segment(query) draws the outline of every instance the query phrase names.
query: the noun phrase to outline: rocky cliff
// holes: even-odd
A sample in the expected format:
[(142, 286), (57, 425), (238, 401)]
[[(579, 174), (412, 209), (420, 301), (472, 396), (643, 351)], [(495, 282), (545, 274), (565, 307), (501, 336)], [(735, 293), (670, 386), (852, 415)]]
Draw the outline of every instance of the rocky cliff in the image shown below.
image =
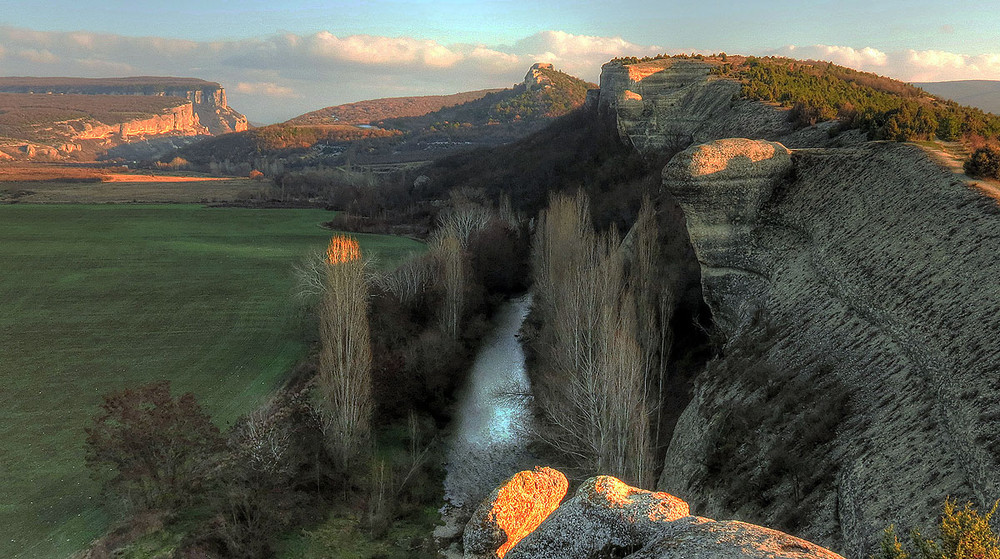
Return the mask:
[(1000, 397), (997, 292), (990, 279), (1000, 274), (1000, 209), (994, 201), (930, 159), (915, 145), (864, 141), (857, 132), (831, 138), (825, 126), (793, 131), (780, 109), (738, 98), (739, 85), (713, 76), (709, 64), (693, 60), (657, 60), (636, 64), (605, 64), (599, 106), (605, 118), (613, 118), (623, 139), (644, 153), (680, 151), (663, 170), (662, 203), (679, 203), (701, 270), (703, 293), (718, 330), (719, 355), (698, 378), (670, 442), (658, 488), (685, 498), (699, 514), (743, 519), (788, 530), (853, 557), (868, 557), (886, 525), (926, 528), (934, 522), (947, 495), (988, 508), (1000, 497)]
[(615, 122), (622, 139), (643, 153), (674, 152), (691, 145), (722, 138), (745, 137), (779, 140), (788, 147), (800, 147), (858, 142), (857, 134), (848, 134), (831, 139), (827, 132), (829, 124), (797, 131), (787, 117), (787, 110), (761, 103), (740, 98), (740, 83), (711, 74), (715, 62), (686, 59), (665, 58), (631, 64), (615, 60), (602, 66), (598, 104), (601, 115)]
[(180, 97), (190, 101), (201, 125), (214, 135), (245, 130), (248, 126), (246, 117), (228, 106), (225, 90), (218, 83), (190, 78), (158, 77), (102, 78), (58, 78), (2, 77), (0, 81), (0, 92), (9, 93), (101, 95), (130, 95), (172, 97)]

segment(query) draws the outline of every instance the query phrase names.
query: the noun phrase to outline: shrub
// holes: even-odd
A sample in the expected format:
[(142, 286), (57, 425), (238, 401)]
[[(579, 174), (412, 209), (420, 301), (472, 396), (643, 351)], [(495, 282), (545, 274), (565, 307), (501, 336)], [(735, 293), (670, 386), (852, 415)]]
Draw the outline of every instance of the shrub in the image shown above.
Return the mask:
[(86, 461), (96, 478), (104, 483), (104, 489), (123, 498), (129, 506), (136, 508), (172, 507), (193, 500), (206, 480), (210, 470), (209, 465), (222, 447), (223, 439), (218, 429), (196, 401), (193, 393), (187, 393), (174, 400), (170, 393), (169, 382), (161, 381), (105, 395), (99, 414), (94, 417), (94, 425), (86, 429)]
[(990, 520), (997, 509), (998, 501), (988, 513), (982, 514), (970, 503), (966, 503), (962, 509), (957, 509), (955, 501), (946, 498), (941, 519), (938, 528), (939, 535), (937, 539), (924, 537), (916, 528), (911, 533), (911, 547), (904, 546), (897, 538), (894, 525), (885, 529), (879, 550), (871, 559), (1000, 559), (1000, 536), (990, 527)]
[(976, 150), (964, 164), (964, 169), (967, 174), (974, 177), (995, 178), (1000, 178), (1000, 149), (989, 147), (981, 147)]

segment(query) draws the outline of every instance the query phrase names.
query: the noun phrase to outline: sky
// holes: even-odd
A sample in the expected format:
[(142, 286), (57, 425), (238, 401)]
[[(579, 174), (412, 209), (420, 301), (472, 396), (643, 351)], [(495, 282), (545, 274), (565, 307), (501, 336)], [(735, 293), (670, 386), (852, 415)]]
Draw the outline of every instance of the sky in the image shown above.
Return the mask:
[(0, 75), (105, 77), (109, 76), (156, 75), (196, 77), (223, 84), (231, 105), (257, 123), (277, 122), (327, 106), (371, 98), (448, 93), (508, 86), (520, 81), (532, 62), (551, 62), (559, 69), (597, 83), (601, 64), (616, 56), (689, 52), (718, 52), (820, 59), (908, 81), (938, 81), (958, 79), (1000, 79), (1000, 1), (846, 0), (833, 1), (745, 0), (740, 2), (653, 0), (594, 1), (538, 0), (169, 0), (0, 0)]

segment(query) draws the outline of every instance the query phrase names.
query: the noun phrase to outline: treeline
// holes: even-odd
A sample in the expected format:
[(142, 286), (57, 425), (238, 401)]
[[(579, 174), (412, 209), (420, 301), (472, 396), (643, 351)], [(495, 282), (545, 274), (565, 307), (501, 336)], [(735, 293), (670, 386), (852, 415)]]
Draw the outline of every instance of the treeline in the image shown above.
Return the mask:
[(747, 98), (772, 103), (791, 108), (790, 118), (799, 125), (806, 126), (837, 118), (840, 130), (861, 129), (873, 140), (904, 141), (939, 138), (946, 141), (961, 141), (975, 148), (997, 141), (1000, 136), (1000, 117), (974, 108), (936, 98), (909, 84), (825, 62), (807, 61), (773, 57), (734, 57), (731, 61), (717, 66), (713, 73), (734, 78), (742, 82), (742, 95)]
[(625, 243), (613, 227), (605, 232), (596, 232), (591, 222), (589, 203), (582, 191), (574, 195), (552, 194), (548, 208), (539, 217), (532, 249), (535, 301), (534, 311), (540, 326), (533, 344), (536, 349), (534, 394), (539, 414), (538, 438), (575, 470), (587, 476), (596, 473), (614, 475), (632, 484), (652, 486), (657, 473), (656, 455), (667, 434), (660, 431), (663, 404), (668, 388), (668, 368), (673, 341), (672, 325), (676, 302), (674, 287), (660, 266), (658, 245), (659, 234), (652, 204), (647, 198)]

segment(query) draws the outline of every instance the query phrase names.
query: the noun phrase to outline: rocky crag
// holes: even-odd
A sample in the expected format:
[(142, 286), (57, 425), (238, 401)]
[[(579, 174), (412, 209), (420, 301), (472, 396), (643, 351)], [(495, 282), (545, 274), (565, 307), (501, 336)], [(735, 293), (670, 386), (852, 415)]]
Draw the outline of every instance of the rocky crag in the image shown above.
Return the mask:
[(809, 542), (773, 530), (735, 521), (718, 521), (691, 515), (688, 504), (670, 494), (643, 490), (628, 485), (613, 477), (599, 476), (584, 481), (573, 497), (560, 504), (566, 492), (566, 478), (552, 468), (535, 468), (515, 475), (485, 500), (467, 526), (464, 535), (466, 559), (597, 559), (601, 558), (666, 559), (696, 557), (706, 559), (766, 558), (771, 559), (842, 559), (838, 555)]
[(228, 106), (225, 91), (219, 84), (196, 79), (147, 77), (95, 79), (73, 78), (8, 78), (0, 78), (0, 99), (6, 114), (0, 121), (0, 134), (5, 138), (0, 149), (11, 157), (61, 159), (84, 153), (89, 154), (133, 141), (168, 136), (216, 135), (248, 129), (246, 118)]
[(1000, 207), (960, 177), (938, 166), (916, 145), (864, 141), (856, 134), (831, 137), (823, 127), (794, 131), (778, 108), (738, 99), (738, 85), (710, 75), (710, 64), (692, 60), (657, 60), (631, 65), (616, 62), (605, 65), (599, 104), (606, 118), (614, 119), (622, 137), (644, 153), (689, 147), (674, 157), (663, 171), (663, 200), (680, 204), (700, 267), (703, 292), (719, 334), (719, 355), (696, 380), (692, 397), (675, 428), (658, 488), (686, 498), (698, 513), (743, 519), (792, 531), (851, 557), (868, 557), (886, 525), (929, 528), (947, 495), (988, 508), (1000, 495), (1000, 415), (995, 406), (1000, 393), (997, 289), (990, 280), (1000, 274)]

